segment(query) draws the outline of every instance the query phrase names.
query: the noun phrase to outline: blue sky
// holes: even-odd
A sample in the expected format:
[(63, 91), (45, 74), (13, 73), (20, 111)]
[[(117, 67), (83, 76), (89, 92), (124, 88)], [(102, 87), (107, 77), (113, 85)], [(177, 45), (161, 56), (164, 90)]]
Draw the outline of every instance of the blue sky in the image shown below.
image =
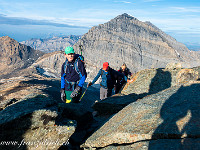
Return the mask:
[(91, 27), (94, 26), (105, 23), (119, 15), (126, 13), (137, 18), (139, 21), (149, 21), (162, 30), (173, 37), (180, 42), (193, 42), (200, 43), (200, 0), (55, 0), (0, 0), (0, 36), (4, 36), (7, 35), (19, 41), (27, 40), (33, 38), (45, 38), (54, 35), (62, 36), (63, 35), (81, 35), (88, 32)]

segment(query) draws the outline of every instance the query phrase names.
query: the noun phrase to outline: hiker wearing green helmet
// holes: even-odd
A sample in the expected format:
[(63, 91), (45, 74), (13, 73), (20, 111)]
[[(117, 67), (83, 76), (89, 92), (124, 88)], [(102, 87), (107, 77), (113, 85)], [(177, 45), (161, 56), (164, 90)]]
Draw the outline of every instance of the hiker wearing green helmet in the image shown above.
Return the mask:
[(66, 60), (63, 64), (61, 70), (61, 100), (66, 103), (71, 103), (71, 102), (75, 103), (79, 102), (80, 97), (82, 92), (82, 88), (84, 83), (87, 76), (87, 74), (85, 68), (84, 63), (81, 59), (81, 55), (77, 54), (75, 54), (74, 48), (69, 46), (65, 48), (65, 52), (64, 54), (66, 58)]

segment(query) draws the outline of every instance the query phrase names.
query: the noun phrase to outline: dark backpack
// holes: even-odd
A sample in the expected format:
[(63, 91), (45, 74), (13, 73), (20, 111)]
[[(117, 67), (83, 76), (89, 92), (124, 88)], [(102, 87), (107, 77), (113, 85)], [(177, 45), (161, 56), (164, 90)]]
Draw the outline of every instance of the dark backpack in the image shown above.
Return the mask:
[[(113, 72), (114, 71), (111, 67), (109, 70), (110, 71), (108, 71), (113, 81), (114, 83), (116, 79), (116, 78)], [(103, 74), (103, 69), (101, 67), (101, 78)]]
[[(75, 55), (75, 60), (74, 64), (75, 70), (79, 75), (81, 79), (81, 74), (78, 67), (78, 62), (80, 61), (84, 63), (84, 67), (85, 66), (84, 57), (82, 55), (76, 54)], [(64, 72), (66, 75), (66, 72), (68, 64), (68, 60), (66, 59), (64, 66)]]
[(119, 72), (122, 73), (124, 73), (125, 76), (128, 77), (130, 71), (127, 67), (124, 72), (123, 72), (121, 66)]

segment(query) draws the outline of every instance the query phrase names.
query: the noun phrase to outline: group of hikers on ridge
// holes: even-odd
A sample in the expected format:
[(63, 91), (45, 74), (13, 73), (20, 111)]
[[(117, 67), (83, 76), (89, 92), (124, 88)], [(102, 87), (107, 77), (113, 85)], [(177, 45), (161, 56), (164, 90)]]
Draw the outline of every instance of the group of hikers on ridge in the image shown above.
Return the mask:
[[(66, 58), (66, 60), (63, 64), (61, 70), (61, 100), (65, 103), (78, 103), (82, 94), (82, 91), (83, 85), (87, 77), (86, 69), (85, 68), (84, 63), (84, 59), (82, 55), (77, 54), (76, 55), (73, 47), (66, 47), (65, 50), (64, 54)], [(126, 64), (123, 64), (118, 71), (115, 70), (110, 67), (108, 62), (104, 62), (103, 64), (103, 68), (101, 68), (96, 76), (93, 80), (93, 81), (88, 83), (87, 87), (91, 86), (92, 85), (97, 81), (99, 77), (101, 77), (100, 88), (100, 100), (102, 100), (112, 95), (113, 87), (116, 95), (117, 94), (125, 83), (130, 81), (127, 77), (132, 74), (126, 66)]]

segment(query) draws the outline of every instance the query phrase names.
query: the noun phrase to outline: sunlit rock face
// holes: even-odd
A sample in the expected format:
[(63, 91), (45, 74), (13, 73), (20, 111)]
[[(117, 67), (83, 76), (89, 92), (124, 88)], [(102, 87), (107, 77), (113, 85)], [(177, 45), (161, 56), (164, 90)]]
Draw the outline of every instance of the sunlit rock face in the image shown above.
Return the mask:
[(1, 78), (7, 78), (11, 76), (16, 76), (17, 73), (19, 76), (19, 72), (24, 69), (27, 68), (34, 63), (37, 59), (43, 55), (43, 52), (39, 51), (37, 51), (28, 46), (21, 44), (15, 40), (7, 36), (3, 37), (0, 37), (0, 53), (1, 51), (0, 58), (0, 63), (1, 67), (0, 70), (0, 74)]
[[(200, 130), (199, 125), (200, 121), (199, 117), (200, 113), (199, 109), (200, 103), (200, 95), (198, 91), (200, 90), (200, 81), (193, 81), (183, 85), (174, 86), (159, 92), (155, 94), (150, 95), (131, 103), (116, 114), (90, 137), (87, 140), (81, 147), (96, 148), (100, 147), (104, 149), (110, 149), (114, 148), (118, 149), (131, 148), (154, 150), (163, 147), (167, 149), (174, 148), (181, 149), (194, 148), (199, 147), (199, 136)], [(126, 96), (126, 98), (131, 98), (131, 96)], [(121, 96), (122, 101), (124, 96)]]
[(199, 54), (188, 50), (184, 44), (178, 42), (173, 38), (165, 33), (155, 26), (149, 22), (143, 22), (127, 14), (122, 14), (111, 20), (109, 22), (92, 27), (87, 33), (83, 35), (81, 39), (74, 46), (77, 50), (81, 44), (83, 46), (84, 52), (87, 62), (95, 65), (98, 67), (102, 67), (103, 62), (110, 61), (110, 66), (117, 70), (125, 62), (132, 72), (134, 72), (145, 69), (154, 68), (165, 68), (166, 64), (170, 63), (182, 62), (183, 67), (188, 67), (197, 66), (199, 62)]

